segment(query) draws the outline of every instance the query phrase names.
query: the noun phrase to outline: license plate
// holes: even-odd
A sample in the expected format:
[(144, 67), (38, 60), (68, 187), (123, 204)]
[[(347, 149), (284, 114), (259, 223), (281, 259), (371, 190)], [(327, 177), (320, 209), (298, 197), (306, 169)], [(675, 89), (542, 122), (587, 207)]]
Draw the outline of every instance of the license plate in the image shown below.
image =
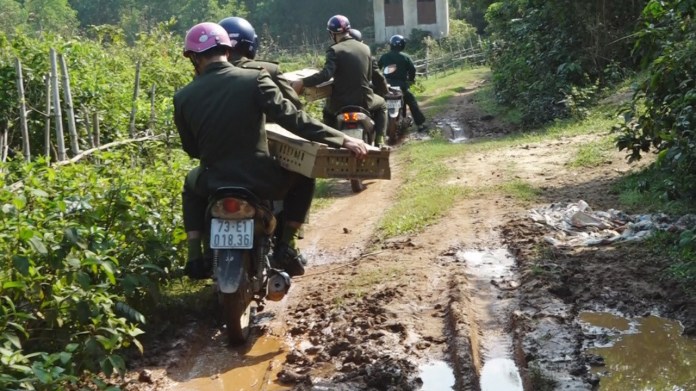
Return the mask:
[(238, 220), (230, 220), (211, 218), (210, 243), (210, 249), (251, 249), (253, 246), (254, 222), (252, 219)]
[(388, 109), (399, 109), (401, 106), (401, 102), (398, 100), (387, 100), (387, 105)]
[(342, 132), (347, 135), (355, 138), (362, 139), (363, 137), (363, 129), (359, 128), (355, 128), (353, 129), (341, 129)]

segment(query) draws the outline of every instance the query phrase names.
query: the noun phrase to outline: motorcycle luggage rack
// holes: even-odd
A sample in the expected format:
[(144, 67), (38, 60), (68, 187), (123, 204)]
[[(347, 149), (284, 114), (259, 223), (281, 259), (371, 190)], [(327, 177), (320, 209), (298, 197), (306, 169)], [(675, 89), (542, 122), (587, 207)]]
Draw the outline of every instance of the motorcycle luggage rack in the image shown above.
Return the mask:
[(323, 144), (306, 140), (284, 129), (276, 124), (267, 124), (268, 143), (270, 152), (284, 168), (312, 178), (341, 178), (364, 179), (391, 179), (389, 160), (389, 148), (378, 149), (373, 147), (369, 151), (365, 159), (359, 160), (353, 156), (351, 152), (346, 149), (336, 149)]

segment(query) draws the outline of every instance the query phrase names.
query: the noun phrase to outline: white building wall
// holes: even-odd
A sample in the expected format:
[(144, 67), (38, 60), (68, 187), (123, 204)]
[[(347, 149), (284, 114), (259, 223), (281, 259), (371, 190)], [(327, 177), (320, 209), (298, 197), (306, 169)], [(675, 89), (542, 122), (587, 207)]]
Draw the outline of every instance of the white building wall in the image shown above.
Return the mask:
[(379, 43), (388, 41), (392, 35), (399, 34), (409, 38), (412, 29), (416, 28), (431, 32), (435, 38), (439, 38), (447, 36), (449, 32), (449, 12), (447, 0), (436, 0), (436, 18), (437, 22), (433, 24), (418, 25), (417, 20), (417, 0), (403, 0), (404, 14), (404, 26), (385, 26), (385, 13), (384, 0), (373, 0), (375, 41)]

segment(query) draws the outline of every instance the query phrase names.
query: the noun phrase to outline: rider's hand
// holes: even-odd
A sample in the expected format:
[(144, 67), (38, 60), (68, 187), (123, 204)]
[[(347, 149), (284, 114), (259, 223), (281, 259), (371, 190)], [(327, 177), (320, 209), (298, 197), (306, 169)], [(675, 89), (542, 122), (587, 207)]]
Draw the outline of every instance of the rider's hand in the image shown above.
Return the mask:
[(298, 95), (301, 94), (304, 87), (303, 81), (300, 79), (293, 81), (290, 84), (291, 86), (295, 91)]
[(366, 156), (368, 151), (368, 147), (366, 143), (359, 139), (349, 136), (345, 136), (343, 143), (343, 147), (350, 150), (358, 159), (362, 159)]

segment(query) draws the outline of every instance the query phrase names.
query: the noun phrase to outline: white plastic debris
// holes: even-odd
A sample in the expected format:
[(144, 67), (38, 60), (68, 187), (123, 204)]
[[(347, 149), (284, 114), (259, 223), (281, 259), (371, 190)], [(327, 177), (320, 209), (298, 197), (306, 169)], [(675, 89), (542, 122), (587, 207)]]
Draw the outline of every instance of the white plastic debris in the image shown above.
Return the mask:
[(606, 211), (594, 211), (583, 199), (575, 203), (554, 203), (548, 206), (531, 210), (528, 214), (533, 221), (550, 226), (555, 230), (554, 235), (545, 237), (545, 241), (556, 247), (594, 246), (608, 244), (620, 241), (636, 241), (643, 240), (659, 230), (678, 232), (696, 227), (696, 215), (685, 215), (675, 220), (664, 214), (640, 215), (629, 215), (621, 211), (610, 209)]

